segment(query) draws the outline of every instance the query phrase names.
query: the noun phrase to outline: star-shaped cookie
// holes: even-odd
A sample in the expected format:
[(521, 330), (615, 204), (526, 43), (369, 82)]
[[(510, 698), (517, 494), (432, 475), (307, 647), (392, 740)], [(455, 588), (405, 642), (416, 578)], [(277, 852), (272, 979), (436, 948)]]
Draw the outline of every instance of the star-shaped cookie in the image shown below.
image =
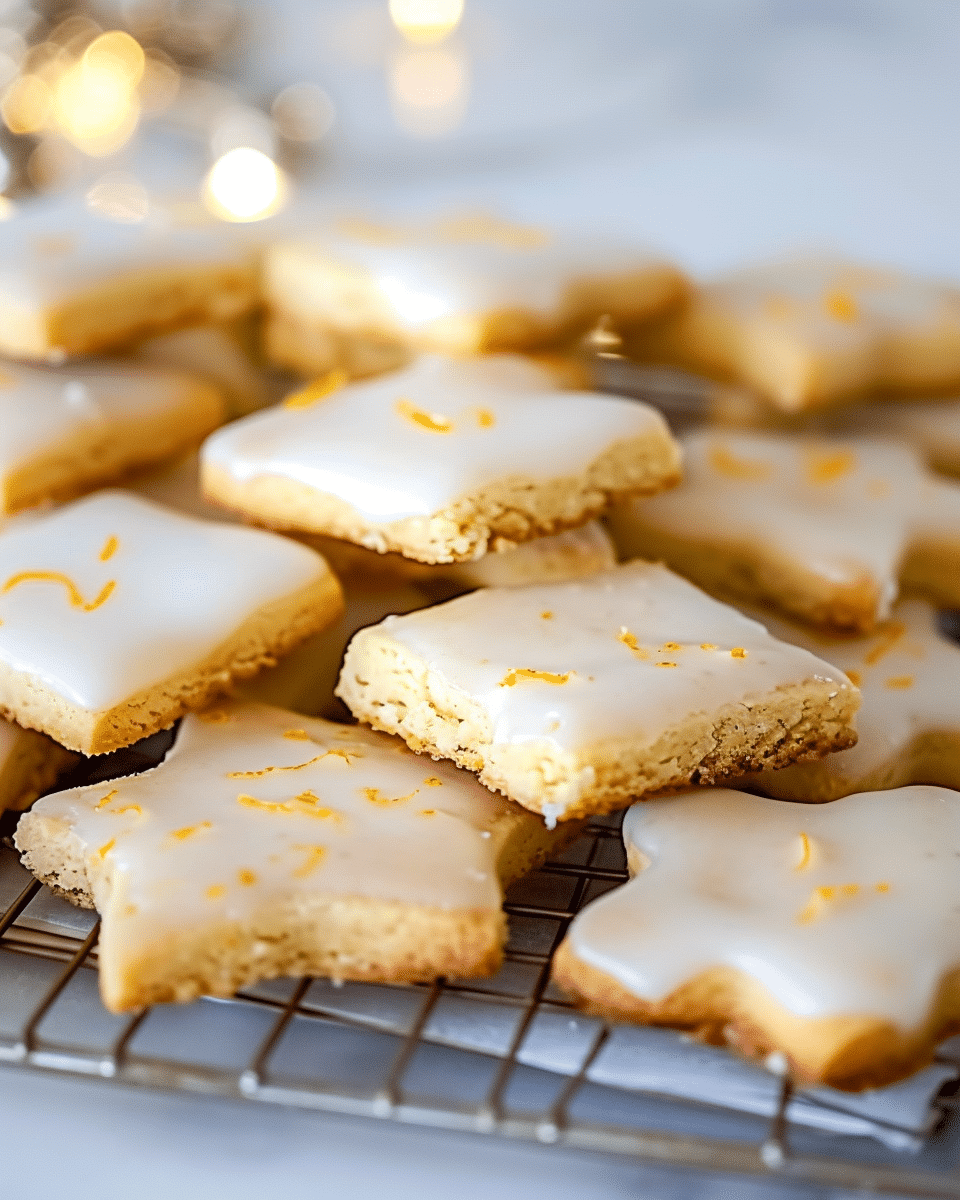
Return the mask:
[(208, 439), (201, 450), (202, 484), (208, 497), (265, 525), (301, 533), (330, 535), (380, 552), (393, 551), (426, 563), (464, 562), (479, 558), (490, 549), (581, 525), (604, 509), (615, 498), (655, 492), (676, 482), (680, 466), (677, 448), (660, 413), (638, 402), (596, 393), (554, 390), (549, 373), (514, 355), (470, 360), (424, 357), (405, 370), (331, 391), (325, 382), (297, 393), (280, 406), (236, 422)]
[(357, 633), (348, 647), (336, 693), (361, 721), (404, 738), (410, 747), (476, 770), (482, 782), (553, 821), (623, 808), (636, 798), (695, 782), (712, 782), (742, 773), (739, 763), (774, 766), (821, 755), (853, 743), (852, 717), (860, 698), (843, 673), (801, 649), (776, 641), (757, 623), (713, 599), (659, 564), (636, 562), (577, 581), (555, 584), (484, 588), (441, 605), (382, 621)]
[(825, 805), (799, 805), (720, 788), (663, 798), (632, 807), (624, 822), (624, 837), (633, 879), (580, 912), (555, 958), (555, 980), (588, 1008), (611, 1017), (693, 1030), (704, 1040), (730, 1043), (753, 1056), (784, 1053), (797, 1079), (853, 1090), (885, 1084), (910, 1074), (928, 1061), (938, 1039), (955, 1030), (960, 1019), (960, 793), (939, 787), (914, 786), (852, 795)]
[(684, 366), (750, 386), (776, 408), (791, 412), (827, 405), (864, 393), (927, 393), (956, 387), (960, 380), (960, 289), (934, 281), (833, 258), (810, 258), (771, 263), (735, 272), (704, 285), (687, 308), (639, 332), (628, 348), (638, 358)]
[(230, 995), (240, 986), (284, 974), (311, 974), (343, 979), (407, 981), (490, 973), (499, 965), (507, 925), (501, 907), (503, 886), (530, 868), (569, 835), (551, 835), (536, 818), (483, 788), (469, 773), (412, 755), (397, 739), (268, 707), (236, 703), (186, 718), (164, 763), (146, 773), (44, 797), (19, 823), (15, 840), (29, 869), (71, 901), (98, 909), (103, 920), (99, 946), (101, 991), (106, 1007), (117, 1012), (155, 1002), (188, 1001), (201, 994)]
[(185, 711), (201, 707), (235, 680), (251, 675), (338, 617), (343, 605), (339, 585), (323, 559), (309, 548), (265, 532), (188, 518), (148, 503), (125, 491), (100, 492), (34, 520), (22, 519), (0, 535), (0, 712), (85, 754), (98, 754), (129, 744), (172, 724)]
[(806, 648), (845, 672), (861, 691), (862, 702), (856, 718), (857, 745), (819, 760), (749, 776), (742, 785), (788, 801), (830, 801), (850, 793), (924, 783), (960, 789), (960, 647), (940, 632), (936, 611), (923, 600), (904, 600), (895, 605), (891, 616), (873, 634), (858, 638), (829, 637), (762, 612), (751, 613), (776, 637)]
[(822, 628), (865, 633), (887, 617), (901, 587), (914, 589), (946, 605), (960, 604), (960, 486), (932, 475), (909, 446), (888, 440), (865, 438), (835, 439), (728, 431), (695, 433), (683, 440), (685, 471), (683, 483), (669, 494), (627, 504), (611, 515), (611, 527), (621, 555), (659, 558), (700, 585), (719, 594), (768, 603)]

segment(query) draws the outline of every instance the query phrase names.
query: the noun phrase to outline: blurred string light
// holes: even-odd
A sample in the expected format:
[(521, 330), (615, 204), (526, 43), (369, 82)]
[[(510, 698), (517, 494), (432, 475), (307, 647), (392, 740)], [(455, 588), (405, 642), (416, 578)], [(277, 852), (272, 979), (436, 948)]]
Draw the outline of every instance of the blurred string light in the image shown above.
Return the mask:
[(464, 0), (389, 0), (390, 16), (402, 39), (389, 58), (387, 72), (391, 103), (396, 123), (405, 132), (420, 139), (442, 137), (456, 129), (464, 115), (469, 92), (469, 63), (463, 47), (450, 38), (462, 20)]
[(234, 222), (248, 222), (260, 220), (272, 215), (282, 207), (286, 197), (286, 181), (284, 175), (269, 156), (260, 150), (247, 146), (241, 146), (230, 150), (220, 156), (208, 173), (203, 190), (203, 198), (209, 210), (217, 217)]

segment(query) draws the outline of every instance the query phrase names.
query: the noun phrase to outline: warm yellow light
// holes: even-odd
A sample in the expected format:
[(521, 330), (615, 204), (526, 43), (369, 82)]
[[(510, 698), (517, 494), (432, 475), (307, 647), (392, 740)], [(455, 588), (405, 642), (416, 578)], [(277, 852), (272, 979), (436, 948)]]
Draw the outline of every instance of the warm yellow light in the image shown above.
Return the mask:
[(246, 222), (260, 220), (271, 215), (280, 208), (285, 198), (285, 181), (282, 173), (267, 155), (250, 147), (237, 147), (222, 155), (210, 169), (204, 187), (204, 199), (209, 209), (221, 219), (237, 222)]
[(112, 31), (103, 34), (93, 40), (82, 55), (82, 64), (89, 72), (109, 74), (118, 80), (123, 81), (130, 90), (136, 87), (144, 73), (145, 59), (144, 51), (136, 40), (128, 34), (121, 31)]
[(407, 133), (424, 138), (441, 137), (453, 131), (460, 123), (464, 114), (469, 91), (469, 68), (465, 55), (455, 46), (400, 47), (389, 64), (389, 81), (392, 105), (397, 123)]
[(447, 37), (460, 23), (464, 8), (464, 0), (389, 0), (389, 10), (392, 21), (401, 34), (409, 41), (419, 43), (436, 43)]
[(7, 90), (0, 105), (0, 111), (7, 126), (14, 134), (36, 133), (46, 127), (52, 104), (51, 90), (45, 81), (36, 75), (28, 74), (16, 79)]
[(123, 145), (135, 128), (141, 111), (135, 89), (144, 72), (145, 56), (138, 43), (126, 33), (114, 31), (99, 36), (90, 43), (79, 60), (62, 73), (54, 88), (53, 113), (56, 125), (67, 138), (86, 153), (95, 156), (110, 154)]

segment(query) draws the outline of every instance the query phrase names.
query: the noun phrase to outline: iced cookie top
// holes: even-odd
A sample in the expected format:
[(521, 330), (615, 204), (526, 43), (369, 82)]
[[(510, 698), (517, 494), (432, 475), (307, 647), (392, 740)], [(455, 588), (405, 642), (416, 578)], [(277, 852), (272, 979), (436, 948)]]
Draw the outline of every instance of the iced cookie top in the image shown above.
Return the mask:
[(858, 582), (866, 573), (879, 584), (881, 618), (897, 595), (899, 566), (915, 530), (917, 513), (922, 510), (927, 474), (911, 447), (880, 439), (860, 438), (822, 440), (786, 435), (702, 431), (683, 440), (685, 479), (674, 491), (646, 500), (633, 510), (640, 523), (678, 537), (723, 546), (771, 548), (836, 585)]
[(711, 968), (731, 967), (759, 981), (788, 1011), (805, 1018), (863, 1014), (887, 1019), (903, 1030), (915, 1028), (929, 1013), (944, 974), (960, 964), (960, 793), (943, 788), (917, 786), (853, 795), (826, 805), (798, 805), (719, 788), (636, 804), (627, 814), (623, 837), (636, 875), (628, 884), (601, 897), (574, 920), (569, 937), (579, 959), (609, 974), (636, 996), (656, 1002)]
[(667, 731), (695, 715), (771, 693), (776, 688), (813, 679), (835, 681), (837, 690), (853, 688), (843, 673), (804, 650), (775, 640), (761, 625), (708, 596), (661, 565), (637, 561), (579, 581), (535, 586), (483, 589), (438, 606), (401, 616), (392, 616), (354, 636), (343, 671), (349, 672), (354, 651), (360, 659), (364, 644), (385, 638), (428, 665), (452, 690), (479, 703), (488, 718), (492, 743), (547, 743), (574, 754), (602, 742), (629, 739), (651, 746)]
[(29, 460), (35, 455), (77, 437), (97, 433), (123, 435), (124, 428), (142, 419), (155, 419), (169, 413), (172, 419), (186, 406), (200, 406), (212, 413), (207, 427), (225, 416), (223, 402), (209, 386), (188, 375), (173, 370), (120, 361), (110, 362), (103, 360), (54, 369), (7, 362), (0, 365), (0, 474)]
[(140, 691), (201, 662), (260, 608), (308, 586), (329, 572), (324, 560), (312, 550), (277, 535), (183, 517), (120, 491), (103, 491), (36, 519), (23, 519), (0, 534), (0, 661), (7, 669), (35, 677), (74, 705), (95, 712), (109, 709)]
[(842, 670), (861, 691), (862, 701), (857, 717), (858, 744), (830, 755), (814, 764), (804, 764), (765, 774), (761, 778), (801, 780), (811, 769), (849, 783), (851, 791), (856, 782), (909, 750), (915, 738), (938, 731), (960, 737), (960, 648), (940, 632), (935, 608), (921, 600), (898, 602), (889, 620), (870, 636), (855, 638), (827, 637), (764, 613), (760, 618), (772, 634), (821, 656)]
[(190, 209), (166, 202), (146, 206), (141, 220), (115, 220), (89, 207), (79, 195), (33, 201), (18, 209), (11, 218), (0, 223), (0, 291), (4, 312), (22, 311), (25, 315), (58, 305), (108, 279), (163, 267), (176, 268), (218, 264), (244, 266), (251, 257), (250, 247), (230, 228)]
[(518, 476), (536, 481), (579, 475), (602, 453), (621, 441), (650, 438), (660, 444), (667, 435), (664, 419), (650, 407), (633, 401), (594, 393), (554, 391), (550, 374), (521, 357), (498, 356), (467, 361), (424, 356), (407, 369), (325, 393), (306, 388), (278, 407), (241, 420), (209, 437), (202, 450), (202, 465), (244, 482), (260, 477), (294, 480), (351, 507), (369, 526), (441, 512), (461, 498), (496, 481)]
[[(362, 270), (396, 324), (413, 334), (442, 319), (520, 309), (550, 316), (563, 306), (569, 286), (579, 280), (648, 272), (652, 279), (669, 272), (677, 277), (676, 294), (681, 286), (677, 269), (645, 246), (592, 233), (552, 230), (517, 224), (492, 216), (478, 215), (437, 221), (429, 225), (388, 225), (360, 218), (344, 219), (312, 238), (280, 244), (268, 258), (267, 279), (279, 302), (286, 300), (287, 262), (299, 260), (299, 294), (288, 299), (296, 308), (310, 308), (313, 289), (320, 307), (326, 307), (326, 287), (322, 271), (340, 266)], [(311, 265), (315, 271), (311, 289)]]
[(175, 744), (162, 764), (146, 773), (44, 797), (27, 818), (65, 821), (81, 844), (97, 907), (109, 911), (112, 938), (132, 950), (152, 943), (172, 929), (209, 922), (241, 922), (274, 903), (295, 906), (299, 897), (313, 895), (380, 900), (450, 910), (500, 909), (501, 897), (496, 862), (501, 843), (497, 824), (517, 815), (510, 803), (484, 789), (470, 773), (414, 755), (394, 738), (261, 705), (234, 703), (184, 719)]

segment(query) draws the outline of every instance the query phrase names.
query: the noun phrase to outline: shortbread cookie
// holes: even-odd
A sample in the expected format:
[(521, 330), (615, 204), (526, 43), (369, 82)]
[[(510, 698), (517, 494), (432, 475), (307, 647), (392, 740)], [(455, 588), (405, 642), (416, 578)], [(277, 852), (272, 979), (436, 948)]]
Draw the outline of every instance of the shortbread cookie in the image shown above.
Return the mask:
[(187, 370), (209, 380), (226, 398), (231, 418), (242, 416), (259, 409), (281, 397), (274, 394), (269, 381), (241, 340), (228, 326), (205, 324), (156, 336), (143, 342), (136, 350), (137, 361)]
[(415, 750), (450, 759), (479, 773), (481, 781), (553, 821), (625, 807), (633, 799), (669, 788), (727, 778), (749, 763), (771, 767), (822, 755), (855, 743), (852, 720), (860, 695), (843, 673), (805, 651), (774, 640), (760, 625), (712, 599), (658, 564), (635, 562), (575, 583), (483, 589), (425, 611), (391, 618), (357, 634), (348, 648), (337, 692), (359, 720), (402, 737)]
[(690, 305), (675, 316), (641, 331), (629, 346), (631, 354), (644, 360), (671, 363), (749, 385), (779, 409), (796, 411), (829, 404), (861, 393), (923, 393), (953, 388), (960, 384), (960, 290), (940, 283), (830, 258), (810, 258), (773, 263), (732, 273), (702, 287)]
[(99, 954), (101, 992), (107, 1008), (118, 1012), (158, 1002), (188, 1001), (202, 994), (229, 996), (240, 986), (281, 975), (320, 975), (342, 980), (427, 981), (441, 975), (486, 975), (498, 967), (506, 934), (501, 888), (542, 860), (558, 839), (526, 812), (487, 792), (467, 772), (417, 759), (397, 741), (365, 730), (296, 716), (276, 708), (236, 704), (185, 718), (174, 747), (161, 765), (146, 773), (48, 796), (21, 820), (15, 839), (28, 867), (62, 896), (102, 913)]
[(79, 197), (31, 201), (0, 227), (0, 353), (19, 358), (60, 361), (66, 355), (92, 353), (127, 344), (152, 333), (212, 320), (228, 320), (252, 307), (259, 295), (255, 259), (247, 243), (228, 227), (211, 219), (199, 223), (192, 212), (185, 221), (174, 205), (155, 205), (138, 223), (117, 222), (87, 207)]
[(11, 513), (49, 499), (62, 500), (114, 481), (134, 469), (153, 465), (195, 446), (227, 418), (222, 396), (207, 383), (181, 372), (122, 361), (104, 361), (65, 368), (36, 367), (7, 362), (0, 369), (0, 513)]
[(382, 552), (393, 551), (427, 563), (469, 561), (500, 545), (509, 545), (585, 523), (617, 497), (656, 492), (679, 478), (679, 454), (663, 418), (649, 406), (609, 395), (550, 391), (546, 373), (516, 357), (462, 361), (425, 357), (407, 370), (317, 396), (308, 388), (275, 409), (251, 416), (210, 437), (202, 449), (202, 484), (207, 496), (265, 525), (286, 530), (330, 535)]
[(60, 776), (78, 761), (78, 756), (63, 748), (44, 735), (33, 730), (24, 729), (14, 723), (0, 719), (0, 810), (25, 808), (38, 796), (52, 787)]
[(271, 314), (267, 346), (275, 361), (298, 370), (320, 371), (338, 366), (352, 373), (369, 373), (398, 366), (409, 350), (430, 350), (458, 354), (531, 349), (552, 344), (584, 328), (606, 312), (624, 329), (673, 307), (686, 297), (687, 283), (677, 268), (649, 250), (593, 234), (534, 229), (484, 215), (402, 227), (348, 219), (311, 237), (280, 242), (267, 252), (264, 285)]
[(0, 712), (85, 754), (101, 754), (168, 727), (187, 710), (199, 708), (238, 679), (251, 675), (337, 617), (343, 605), (339, 585), (320, 555), (301, 545), (263, 532), (190, 519), (147, 503), (127, 492), (102, 492), (0, 533)]
[(918, 786), (852, 795), (828, 805), (803, 806), (721, 789), (662, 798), (629, 810), (623, 829), (633, 880), (598, 899), (576, 917), (554, 960), (555, 980), (590, 1010), (610, 1017), (687, 1029), (703, 1040), (728, 1043), (754, 1057), (783, 1053), (796, 1080), (854, 1090), (886, 1084), (911, 1073), (929, 1061), (937, 1041), (960, 1026), (960, 793), (942, 788)]
[(935, 609), (921, 600), (901, 601), (873, 635), (859, 638), (829, 638), (764, 613), (753, 613), (775, 637), (806, 648), (842, 670), (861, 689), (862, 701), (857, 717), (857, 745), (816, 762), (808, 762), (748, 777), (742, 785), (782, 799), (800, 801), (830, 801), (851, 793), (923, 783), (960, 789), (960, 647), (940, 632)]
[(866, 632), (888, 617), (901, 583), (947, 604), (960, 604), (960, 487), (931, 476), (910, 446), (869, 438), (831, 440), (733, 431), (721, 433), (699, 432), (683, 440), (685, 479), (672, 494), (622, 506), (610, 515), (610, 527), (623, 557), (659, 558), (712, 593), (770, 603), (813, 624), (830, 629)]

